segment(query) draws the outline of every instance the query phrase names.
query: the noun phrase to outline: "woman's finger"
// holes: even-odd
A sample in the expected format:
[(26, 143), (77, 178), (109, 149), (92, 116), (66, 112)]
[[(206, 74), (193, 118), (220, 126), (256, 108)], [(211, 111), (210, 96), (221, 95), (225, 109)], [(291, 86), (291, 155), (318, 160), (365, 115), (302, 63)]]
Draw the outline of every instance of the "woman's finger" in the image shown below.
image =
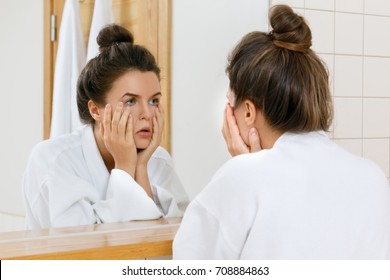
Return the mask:
[(105, 140), (107, 140), (109, 135), (110, 135), (111, 131), (111, 105), (109, 104), (108, 103), (105, 107), (103, 118), (103, 138)]
[(159, 105), (156, 109), (156, 114), (157, 120), (159, 127), (160, 132), (162, 133), (165, 123), (164, 114), (164, 110), (162, 105), (160, 103)]
[(126, 134), (127, 124), (130, 112), (130, 110), (127, 106), (123, 111), (123, 112), (120, 118), (118, 125), (118, 135), (120, 135), (124, 139)]
[(153, 125), (153, 132), (150, 145), (153, 147), (155, 147), (159, 145), (162, 137), (161, 132), (157, 118), (158, 117), (153, 117), (152, 121)]
[(261, 144), (260, 141), (260, 137), (258, 132), (256, 128), (251, 128), (249, 132), (249, 148), (251, 153), (256, 152), (262, 150)]
[[(161, 103), (156, 109), (156, 124), (154, 124), (154, 119), (153, 122), (153, 130), (155, 129), (154, 127), (156, 127), (158, 131), (158, 134), (157, 134), (159, 142), (158, 144), (160, 144), (165, 123), (164, 115), (164, 111), (162, 105), (161, 107)], [(153, 133), (154, 135), (154, 130)]]
[(230, 141), (230, 137), (228, 125), (226, 116), (227, 112), (227, 106), (229, 105), (226, 105), (224, 110), (223, 121), (222, 133), (225, 140), (225, 142), (226, 142)]
[(239, 128), (237, 124), (236, 119), (233, 113), (233, 108), (228, 103), (226, 110), (226, 122), (228, 138), (228, 149), (229, 151), (233, 156), (245, 153), (249, 153), (249, 150), (246, 144), (241, 136)]
[(230, 135), (233, 139), (240, 137), (241, 138), (238, 126), (236, 122), (235, 116), (234, 116), (232, 107), (229, 105), (227, 105), (226, 114), (227, 127)]
[(153, 117), (152, 122), (153, 128), (153, 132), (151, 141), (150, 146), (154, 148), (158, 147), (160, 144), (162, 139), (162, 135), (164, 126), (164, 113), (163, 108), (161, 104), (159, 104), (155, 109), (155, 117)]
[(133, 129), (133, 118), (131, 114), (129, 113), (127, 122), (126, 127), (126, 134), (125, 132), (126, 138), (126, 142), (134, 142)]
[(121, 102), (119, 102), (116, 106), (116, 108), (113, 115), (112, 120), (111, 127), (111, 131), (113, 135), (117, 135), (118, 133), (118, 126), (120, 118), (122, 114), (123, 107), (123, 103)]

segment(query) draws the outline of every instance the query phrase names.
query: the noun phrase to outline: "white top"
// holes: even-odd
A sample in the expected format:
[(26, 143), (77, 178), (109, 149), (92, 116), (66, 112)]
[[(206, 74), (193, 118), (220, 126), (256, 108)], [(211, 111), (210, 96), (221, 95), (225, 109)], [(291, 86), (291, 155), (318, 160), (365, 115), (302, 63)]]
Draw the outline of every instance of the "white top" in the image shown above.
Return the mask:
[(103, 161), (94, 138), (92, 126), (88, 125), (82, 127), (73, 133), (39, 143), (32, 151), (23, 180), (23, 188), (26, 210), (26, 229), (69, 226), (109, 222), (115, 222), (133, 220), (155, 219), (161, 217), (181, 216), (188, 202), (187, 197), (178, 178), (174, 172), (170, 156), (163, 148), (159, 147), (152, 156), (148, 163), (148, 172), (154, 200), (150, 198), (139, 184), (126, 172), (115, 168), (109, 173)]
[(228, 161), (214, 176), (209, 184), (189, 205), (174, 241), (173, 259), (377, 259), (390, 258), (390, 189), (386, 178), (380, 168), (371, 161), (357, 157), (339, 147), (321, 131), (304, 134), (285, 133), (277, 140), (272, 149), (235, 157)]

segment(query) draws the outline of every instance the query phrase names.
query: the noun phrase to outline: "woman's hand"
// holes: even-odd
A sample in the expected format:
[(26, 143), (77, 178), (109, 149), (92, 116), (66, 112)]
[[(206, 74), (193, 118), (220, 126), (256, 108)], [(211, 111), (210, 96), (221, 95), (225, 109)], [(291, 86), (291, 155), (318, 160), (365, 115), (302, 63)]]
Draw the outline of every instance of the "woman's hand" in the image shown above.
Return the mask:
[(138, 153), (137, 163), (135, 177), (136, 181), (141, 185), (149, 197), (153, 198), (153, 196), (149, 179), (147, 168), (147, 164), (152, 155), (161, 143), (162, 136), (164, 125), (164, 120), (163, 109), (161, 105), (160, 105), (155, 108), (156, 116), (152, 119), (153, 125), (153, 132), (151, 140), (147, 148), (143, 150)]
[(123, 109), (123, 103), (121, 102), (117, 104), (117, 105), (113, 114), (111, 113), (112, 109), (110, 104), (107, 104), (105, 108), (103, 121), (101, 124), (101, 130), (102, 138), (107, 149), (110, 152), (114, 159), (116, 169), (121, 169), (127, 172), (134, 178), (135, 174), (137, 159), (137, 152), (133, 136), (133, 120), (129, 108)]
[(233, 113), (233, 109), (230, 104), (227, 104), (224, 111), (224, 119), (222, 131), (229, 153), (234, 156), (247, 153), (251, 153), (256, 152), (261, 150), (260, 139), (258, 132), (255, 128), (250, 128), (248, 138), (249, 142), (249, 146), (246, 145), (240, 134), (238, 126), (235, 117)]
[(137, 166), (137, 168), (141, 166), (146, 166), (148, 162), (152, 155), (161, 143), (163, 130), (164, 126), (164, 113), (162, 105), (158, 105), (155, 110), (156, 115), (153, 118), (152, 123), (153, 121), (153, 132), (150, 143), (149, 144), (147, 148), (143, 150), (138, 153)]

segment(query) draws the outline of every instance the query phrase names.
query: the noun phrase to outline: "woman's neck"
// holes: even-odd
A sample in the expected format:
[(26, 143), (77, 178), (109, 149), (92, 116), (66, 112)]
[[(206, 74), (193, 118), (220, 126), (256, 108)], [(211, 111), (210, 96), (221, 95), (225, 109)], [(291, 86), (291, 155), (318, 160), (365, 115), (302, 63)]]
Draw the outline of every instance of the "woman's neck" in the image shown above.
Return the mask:
[(265, 119), (261, 112), (258, 112), (259, 116), (256, 121), (256, 126), (260, 136), (260, 142), (262, 149), (271, 149), (275, 143), (278, 139), (283, 133), (271, 127)]
[(266, 130), (262, 129), (260, 133), (260, 139), (261, 147), (264, 149), (271, 149), (275, 143), (282, 134), (281, 132), (274, 130), (269, 129)]
[(99, 129), (99, 124), (95, 123), (93, 126), (94, 137), (97, 144), (97, 146), (104, 162), (108, 171), (111, 172), (112, 168), (113, 170), (115, 166), (115, 162), (111, 154), (107, 149), (101, 136), (100, 127)]

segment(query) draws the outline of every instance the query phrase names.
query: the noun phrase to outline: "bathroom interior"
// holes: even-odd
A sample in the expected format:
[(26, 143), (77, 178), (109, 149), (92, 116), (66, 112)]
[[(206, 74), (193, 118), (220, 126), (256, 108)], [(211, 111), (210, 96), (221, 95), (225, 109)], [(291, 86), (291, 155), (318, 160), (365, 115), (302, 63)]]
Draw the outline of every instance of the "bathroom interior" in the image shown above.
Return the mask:
[[(288, 4), (297, 12), (305, 16), (313, 32), (313, 48), (328, 66), (335, 113), (332, 129), (328, 133), (331, 139), (354, 154), (373, 160), (381, 167), (390, 182), (390, 1), (374, 0), (244, 0), (171, 0), (169, 13), (170, 33), (167, 37), (169, 49), (164, 80), (167, 99), (165, 101), (170, 110), (166, 144), (172, 156), (175, 168), (190, 198), (194, 198), (202, 189), (222, 164), (230, 158), (221, 133), (224, 107), (227, 101), (228, 80), (224, 71), (229, 52), (243, 35), (254, 30), (268, 30), (267, 13), (269, 7), (276, 4)], [(3, 106), (0, 111), (2, 122), (2, 139), (0, 164), (2, 181), (0, 191), (0, 232), (24, 231), (24, 208), (21, 190), (21, 180), (31, 149), (39, 142), (47, 138), (50, 119), (47, 109), (47, 101), (45, 77), (49, 68), (45, 64), (45, 14), (46, 0), (24, 1), (10, 1), (0, 0), (0, 31), (2, 35), (0, 73), (3, 90)], [(82, 4), (93, 5), (94, 0), (84, 0)], [(121, 0), (113, 0), (113, 5), (118, 4)]]

